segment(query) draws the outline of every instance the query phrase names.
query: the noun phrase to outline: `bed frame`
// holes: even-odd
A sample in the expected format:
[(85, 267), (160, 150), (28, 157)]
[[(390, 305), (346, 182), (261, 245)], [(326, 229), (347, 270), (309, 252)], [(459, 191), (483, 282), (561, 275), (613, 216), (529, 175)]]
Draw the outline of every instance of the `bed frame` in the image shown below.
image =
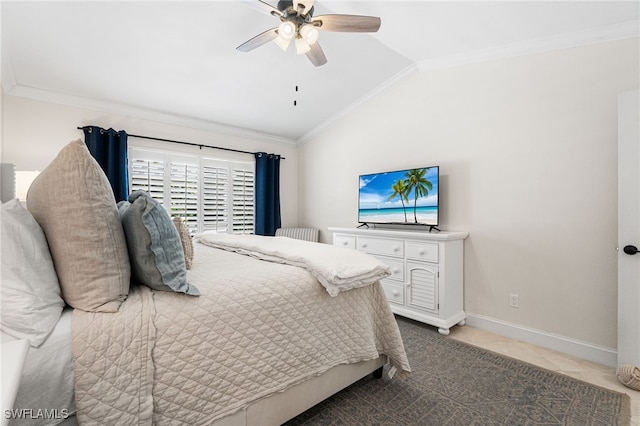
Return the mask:
[[(376, 378), (382, 378), (383, 367), (387, 362), (387, 357), (382, 355), (377, 359), (350, 364), (343, 364), (336, 366), (319, 376), (314, 377), (290, 388), (282, 392), (276, 393), (254, 402), (246, 408), (216, 421), (211, 426), (277, 426), (293, 418), (371, 373)], [(62, 422), (61, 426), (78, 426), (75, 415)]]
[(379, 379), (382, 375), (382, 368), (386, 361), (386, 356), (382, 356), (374, 360), (364, 361), (354, 364), (344, 364), (334, 367), (323, 374), (308, 380), (279, 393), (274, 394), (253, 403), (245, 409), (218, 420), (212, 425), (219, 426), (257, 426), (280, 425), (305, 411), (367, 375), (372, 373)]

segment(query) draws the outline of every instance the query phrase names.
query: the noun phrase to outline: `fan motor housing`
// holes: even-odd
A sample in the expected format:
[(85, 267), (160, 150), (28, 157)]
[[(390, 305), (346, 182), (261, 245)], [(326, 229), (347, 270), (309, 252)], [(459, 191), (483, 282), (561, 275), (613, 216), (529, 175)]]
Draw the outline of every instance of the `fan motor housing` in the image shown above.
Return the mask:
[[(298, 16), (300, 15), (297, 10), (294, 9), (293, 5), (293, 1), (285, 0), (280, 0), (277, 5), (277, 9), (281, 11), (285, 17), (294, 16)], [(313, 16), (314, 6), (312, 6), (310, 10), (306, 13), (303, 14), (309, 18)]]

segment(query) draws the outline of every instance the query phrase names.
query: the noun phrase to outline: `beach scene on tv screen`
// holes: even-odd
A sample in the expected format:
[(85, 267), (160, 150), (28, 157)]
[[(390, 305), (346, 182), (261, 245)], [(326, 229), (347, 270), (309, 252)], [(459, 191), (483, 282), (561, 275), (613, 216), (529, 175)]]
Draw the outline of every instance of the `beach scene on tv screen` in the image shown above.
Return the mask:
[(359, 222), (376, 223), (397, 223), (437, 225), (438, 219), (438, 166), (425, 168), (411, 169), (399, 171), (361, 175), (359, 185)]

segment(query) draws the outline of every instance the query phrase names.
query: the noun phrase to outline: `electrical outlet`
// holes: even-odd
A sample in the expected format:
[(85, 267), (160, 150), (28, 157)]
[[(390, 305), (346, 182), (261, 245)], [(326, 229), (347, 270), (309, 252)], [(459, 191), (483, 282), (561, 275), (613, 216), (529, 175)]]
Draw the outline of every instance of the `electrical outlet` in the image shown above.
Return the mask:
[(519, 296), (516, 294), (510, 294), (509, 303), (510, 307), (515, 308), (519, 308)]

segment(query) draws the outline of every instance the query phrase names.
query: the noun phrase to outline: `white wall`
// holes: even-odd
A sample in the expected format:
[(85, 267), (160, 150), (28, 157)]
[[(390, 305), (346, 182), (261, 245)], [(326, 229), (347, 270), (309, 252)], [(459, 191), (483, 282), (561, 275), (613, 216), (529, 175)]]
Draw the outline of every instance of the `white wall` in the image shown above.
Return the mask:
[[(616, 348), (617, 306), (616, 302), (617, 164), (617, 93), (639, 87), (639, 51), (638, 38), (434, 71), (423, 71), (358, 108), (300, 147), (300, 222), (322, 228), (322, 241), (330, 241), (329, 226), (356, 226), (358, 174), (439, 164), (441, 168), (441, 229), (470, 231), (465, 247), (465, 308), (467, 312), (607, 348)], [(520, 309), (509, 308), (509, 293), (519, 294)]]
[[(76, 128), (87, 125), (96, 125), (105, 128), (112, 127), (117, 130), (124, 130), (131, 134), (135, 134), (249, 151), (262, 151), (278, 153), (287, 158), (281, 162), (281, 206), (283, 226), (295, 226), (298, 220), (297, 177), (298, 170), (297, 147), (293, 144), (275, 142), (257, 137), (231, 136), (221, 133), (165, 123), (148, 119), (139, 119), (128, 116), (34, 100), (3, 94), (2, 162), (15, 163), (17, 170), (43, 170), (68, 142), (79, 138), (84, 139), (83, 132)], [(250, 155), (230, 153), (225, 151), (205, 149), (201, 151), (195, 147), (149, 141), (137, 138), (128, 138), (129, 146), (145, 146), (181, 152), (204, 153), (214, 158), (228, 158), (240, 160), (252, 160)]]
[[(442, 228), (470, 231), (465, 250), (465, 310), (474, 314), (608, 348), (616, 348), (616, 217), (617, 93), (638, 88), (639, 40), (635, 39), (421, 73), (358, 108), (300, 147), (255, 138), (235, 136), (147, 119), (3, 95), (2, 161), (16, 163), (18, 170), (43, 169), (66, 143), (83, 135), (76, 127), (90, 124), (121, 129), (133, 133), (248, 150), (275, 152), (284, 155), (281, 183), (283, 226), (306, 225), (320, 227), (323, 241), (330, 241), (328, 226), (356, 226), (357, 214), (357, 179), (361, 173), (437, 164), (441, 166)], [(508, 293), (520, 294), (520, 309), (508, 308)], [(130, 143), (148, 146), (149, 142), (131, 139)]]

